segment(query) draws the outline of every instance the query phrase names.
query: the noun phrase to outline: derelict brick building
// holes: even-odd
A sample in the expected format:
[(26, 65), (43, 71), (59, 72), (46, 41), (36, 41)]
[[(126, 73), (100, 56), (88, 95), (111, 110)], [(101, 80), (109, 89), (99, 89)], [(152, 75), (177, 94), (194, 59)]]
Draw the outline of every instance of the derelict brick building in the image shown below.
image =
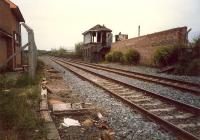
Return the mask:
[(106, 53), (110, 50), (112, 42), (112, 30), (109, 29), (103, 25), (104, 26), (98, 25), (95, 26), (88, 30), (83, 33), (84, 39), (83, 52), (83, 56), (85, 61), (94, 62), (104, 60), (105, 56)]
[[(20, 49), (21, 45), (21, 33), (20, 22), (25, 22), (25, 21), (17, 5), (16, 5), (9, 0), (0, 0), (0, 64), (4, 63), (9, 57)], [(12, 70), (14, 69), (22, 64), (21, 55), (22, 54), (17, 54), (16, 57), (9, 62), (7, 66), (8, 69)]]

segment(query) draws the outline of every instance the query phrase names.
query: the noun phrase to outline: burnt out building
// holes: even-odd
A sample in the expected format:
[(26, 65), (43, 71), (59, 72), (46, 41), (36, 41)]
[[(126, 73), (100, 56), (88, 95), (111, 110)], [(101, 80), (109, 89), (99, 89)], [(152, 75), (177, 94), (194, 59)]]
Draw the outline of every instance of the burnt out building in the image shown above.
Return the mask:
[[(19, 49), (20, 51), (21, 43), (21, 27), (20, 23), (25, 21), (17, 5), (16, 5), (9, 0), (0, 0), (0, 65), (4, 63), (5, 63), (6, 60), (16, 52), (18, 52)], [(21, 66), (22, 62), (22, 60), (21, 53), (19, 53), (10, 61), (9, 62), (6, 69), (13, 70), (17, 67)]]
[(103, 25), (102, 26), (98, 24), (98, 25), (95, 26), (88, 30), (83, 33), (84, 38), (83, 51), (83, 56), (85, 61), (94, 62), (96, 62), (104, 60), (105, 56), (106, 53), (110, 50), (112, 42), (112, 30), (109, 29)]
[(128, 39), (128, 35), (126, 34), (121, 34), (121, 32), (117, 35), (115, 35), (115, 42), (120, 41), (122, 41)]

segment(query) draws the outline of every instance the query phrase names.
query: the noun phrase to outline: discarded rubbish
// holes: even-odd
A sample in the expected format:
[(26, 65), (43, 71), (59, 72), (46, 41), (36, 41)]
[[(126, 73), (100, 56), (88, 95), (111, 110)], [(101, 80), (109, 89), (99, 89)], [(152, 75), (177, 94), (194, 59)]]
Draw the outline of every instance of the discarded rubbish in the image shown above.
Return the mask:
[(64, 123), (61, 123), (62, 125), (66, 127), (75, 126), (81, 126), (78, 120), (76, 120), (69, 118), (64, 118)]
[(88, 127), (92, 126), (94, 123), (94, 121), (90, 119), (86, 119), (86, 120), (82, 122), (82, 125)]

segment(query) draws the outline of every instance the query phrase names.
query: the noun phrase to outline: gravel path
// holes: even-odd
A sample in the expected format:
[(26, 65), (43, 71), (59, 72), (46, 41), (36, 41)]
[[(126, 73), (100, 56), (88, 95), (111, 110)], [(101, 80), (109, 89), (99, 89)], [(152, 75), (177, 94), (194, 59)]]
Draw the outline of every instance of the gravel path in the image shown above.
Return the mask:
[(160, 69), (144, 66), (133, 66), (123, 65), (116, 63), (101, 63), (103, 64), (98, 64), (100, 65), (109, 67), (114, 68), (118, 68), (131, 71), (136, 72), (147, 74), (149, 74), (162, 77), (167, 78), (178, 80), (180, 80), (188, 82), (200, 84), (200, 76), (182, 76), (170, 74), (164, 73), (158, 73), (156, 72)]
[(103, 90), (94, 86), (88, 82), (83, 80), (82, 80), (67, 70), (65, 70), (61, 67), (47, 59), (48, 58), (43, 58), (43, 61), (47, 64), (53, 67), (57, 70), (65, 73), (63, 77), (67, 84), (76, 92), (80, 94), (86, 98), (86, 101), (95, 103), (98, 107), (105, 108), (108, 114), (108, 120), (109, 124), (114, 130), (116, 134), (116, 139), (119, 140), (131, 140), (135, 139), (140, 140), (148, 139), (165, 140), (171, 140), (176, 139), (173, 135), (167, 132), (163, 131), (162, 132), (159, 126), (158, 126), (154, 123), (142, 117), (141, 115), (115, 99), (111, 97)]
[[(169, 98), (177, 100), (184, 103), (189, 104), (193, 106), (200, 107), (200, 96), (198, 96), (191, 94), (188, 92), (181, 91), (176, 89), (172, 88), (157, 84), (143, 81), (126, 77), (125, 76), (121, 76), (117, 74), (101, 70), (99, 70), (83, 66), (80, 66), (83, 68), (94, 72), (99, 74), (104, 75), (112, 79), (114, 79), (130, 84), (139, 88), (141, 88), (157, 94), (165, 96)], [(75, 65), (79, 66), (76, 64), (75, 64)]]

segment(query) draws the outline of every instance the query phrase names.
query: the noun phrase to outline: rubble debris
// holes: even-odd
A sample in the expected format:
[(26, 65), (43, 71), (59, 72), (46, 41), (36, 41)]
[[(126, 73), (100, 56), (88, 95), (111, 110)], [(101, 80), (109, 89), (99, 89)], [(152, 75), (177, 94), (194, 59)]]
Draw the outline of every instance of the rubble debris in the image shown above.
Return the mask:
[(83, 126), (89, 127), (93, 126), (95, 121), (91, 119), (87, 119), (81, 123)]
[(53, 69), (47, 69), (46, 72), (53, 73), (59, 73), (59, 72)]
[(101, 140), (114, 140), (115, 139), (114, 135), (116, 134), (113, 132), (108, 130), (104, 130), (102, 133), (101, 138)]
[(43, 89), (43, 86), (41, 89), (41, 95), (42, 99), (46, 99), (47, 97), (47, 89)]
[(161, 68), (158, 72), (158, 73), (169, 72), (173, 71), (175, 68), (174, 66), (168, 66)]
[[(109, 126), (106, 119), (100, 112), (101, 109), (97, 108), (91, 103), (86, 102), (81, 98), (79, 94), (77, 94), (70, 89), (64, 82), (63, 80), (56, 77), (60, 77), (59, 73), (55, 72), (51, 69), (49, 69), (50, 71), (46, 70), (46, 74), (47, 80), (45, 78), (42, 83), (48, 91), (52, 93), (48, 95), (48, 103), (52, 113), (51, 113), (53, 120), (55, 123), (60, 135), (61, 139), (80, 139), (84, 138), (88, 139), (109, 140), (114, 140), (114, 133), (110, 127)], [(52, 71), (53, 73), (50, 72)]]
[(71, 103), (56, 103), (58, 104), (53, 104), (52, 107), (53, 112), (57, 112), (61, 111), (61, 112), (73, 109), (71, 107)]
[(53, 74), (52, 74), (48, 76), (48, 78), (53, 79), (62, 79), (62, 76)]
[(44, 86), (48, 83), (45, 79), (44, 82), (43, 80), (41, 84)]
[(103, 122), (106, 122), (106, 118), (104, 117), (103, 116), (99, 111), (97, 114), (97, 115), (99, 119)]
[(40, 111), (41, 119), (42, 117), (44, 121), (47, 122), (52, 122), (52, 119), (48, 111)]
[(90, 114), (91, 112), (97, 110), (94, 108), (84, 108), (82, 109), (74, 109), (63, 111), (58, 111), (52, 113), (55, 115), (77, 115)]
[(57, 99), (49, 99), (48, 102), (51, 107), (53, 104), (56, 104), (65, 103)]
[[(44, 124), (48, 132), (47, 135), (47, 140), (59, 140), (61, 139), (59, 134), (53, 121), (50, 114), (48, 109), (47, 96), (47, 90), (44, 86), (44, 82), (41, 86), (41, 95), (40, 110), (40, 114), (42, 119), (44, 120), (45, 124)], [(47, 80), (43, 78), (43, 81)]]
[(61, 123), (62, 125), (66, 127), (75, 126), (81, 126), (81, 125), (78, 120), (73, 119), (69, 118), (64, 118), (64, 123)]
[(83, 108), (81, 103), (73, 103), (72, 105), (72, 109), (82, 109)]

